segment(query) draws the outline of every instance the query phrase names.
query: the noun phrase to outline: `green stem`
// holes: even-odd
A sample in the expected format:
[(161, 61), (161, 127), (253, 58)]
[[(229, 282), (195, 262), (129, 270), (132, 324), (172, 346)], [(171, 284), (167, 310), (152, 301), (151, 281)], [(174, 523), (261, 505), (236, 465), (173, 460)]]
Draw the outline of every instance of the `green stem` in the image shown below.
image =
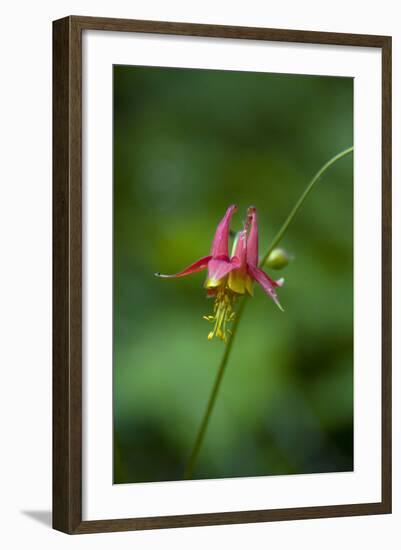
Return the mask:
[[(191, 479), (193, 470), (202, 444), (204, 437), (215, 402), (220, 386), (226, 367), (230, 353), (237, 332), (238, 324), (236, 320), (233, 324), (231, 336), (226, 344), (224, 352), (217, 374), (201, 424), (195, 442), (193, 449), (184, 474), (184, 479)], [(241, 302), (236, 318), (238, 321), (245, 307), (246, 302), (246, 298), (244, 297)]]
[(307, 186), (295, 205), (282, 226), (274, 238), (267, 251), (260, 262), (260, 267), (264, 264), (269, 255), (282, 239), (288, 228), (291, 223), (300, 209), (305, 200), (315, 185), (329, 168), (339, 160), (352, 153), (355, 148), (350, 147), (331, 158), (328, 162), (324, 164), (320, 170), (316, 174)]
[[(238, 328), (242, 316), (247, 302), (246, 295), (242, 300), (233, 325), (231, 336), (226, 344), (224, 352), (202, 421), (184, 475), (184, 479), (191, 479), (192, 475), (203, 441), (215, 403), (221, 383), (228, 361)], [(277, 246), (284, 236), (288, 228), (303, 204), (305, 200), (315, 185), (326, 171), (335, 163), (339, 160), (352, 153), (355, 148), (351, 147), (333, 157), (326, 163), (322, 167), (316, 174), (307, 186), (278, 232), (272, 241), (266, 253), (260, 262), (262, 267), (271, 252)]]

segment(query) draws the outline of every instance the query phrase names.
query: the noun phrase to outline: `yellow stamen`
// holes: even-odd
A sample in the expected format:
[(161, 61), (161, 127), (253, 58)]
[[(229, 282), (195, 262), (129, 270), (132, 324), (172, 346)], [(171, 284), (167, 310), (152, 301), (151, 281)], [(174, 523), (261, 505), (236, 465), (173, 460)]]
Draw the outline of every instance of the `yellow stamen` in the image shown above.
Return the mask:
[(216, 336), (225, 342), (227, 341), (227, 334), (231, 333), (227, 326), (228, 323), (234, 320), (235, 314), (233, 310), (236, 294), (233, 292), (224, 284), (218, 288), (216, 293), (214, 307), (213, 315), (204, 316), (203, 318), (214, 324), (213, 330), (208, 333), (208, 340), (210, 340)]

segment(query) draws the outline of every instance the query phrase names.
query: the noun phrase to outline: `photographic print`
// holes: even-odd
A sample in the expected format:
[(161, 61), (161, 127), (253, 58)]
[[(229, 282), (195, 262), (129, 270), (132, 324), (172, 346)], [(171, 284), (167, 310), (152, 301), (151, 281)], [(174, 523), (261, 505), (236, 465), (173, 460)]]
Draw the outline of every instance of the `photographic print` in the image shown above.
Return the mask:
[(53, 528), (71, 534), (278, 521), (391, 513), (391, 36), (72, 16), (53, 22)]
[(353, 471), (353, 78), (253, 72), (113, 65), (113, 480), (115, 484)]

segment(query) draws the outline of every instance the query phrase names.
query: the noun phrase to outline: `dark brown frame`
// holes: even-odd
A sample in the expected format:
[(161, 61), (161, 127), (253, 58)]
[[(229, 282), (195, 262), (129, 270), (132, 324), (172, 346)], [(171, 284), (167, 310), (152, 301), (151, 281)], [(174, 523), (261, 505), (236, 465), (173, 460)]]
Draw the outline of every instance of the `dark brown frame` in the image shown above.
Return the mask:
[[(53, 464), (53, 528), (71, 534), (258, 522), (391, 513), (391, 37), (381, 36), (209, 25), (71, 16), (53, 22)], [(82, 521), (82, 369), (82, 277), (81, 130), (81, 32), (86, 29), (176, 35), (355, 46), (381, 48), (382, 54), (382, 497), (380, 502), (358, 504), (200, 514), (190, 515)]]

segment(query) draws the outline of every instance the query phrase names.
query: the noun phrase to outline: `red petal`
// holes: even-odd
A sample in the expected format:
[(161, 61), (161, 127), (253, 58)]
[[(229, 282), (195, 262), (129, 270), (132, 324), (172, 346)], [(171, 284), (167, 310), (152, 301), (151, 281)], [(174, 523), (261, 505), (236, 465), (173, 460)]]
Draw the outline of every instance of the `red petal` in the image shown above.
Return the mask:
[(283, 285), (283, 280), (275, 281), (270, 278), (265, 272), (258, 268), (254, 266), (248, 264), (248, 271), (251, 276), (261, 285), (263, 289), (273, 300), (280, 309), (284, 311), (282, 307), (279, 302), (275, 287)]
[(234, 269), (239, 267), (239, 263), (237, 258), (233, 258), (231, 261), (227, 258), (228, 259), (211, 259), (208, 265), (208, 281), (210, 284), (210, 286), (214, 286), (212, 282), (217, 282), (223, 278)]
[(256, 208), (254, 207), (248, 207), (248, 223), (250, 224), (248, 241), (247, 244), (247, 258), (248, 264), (257, 267), (258, 263), (258, 228)]
[(218, 225), (216, 230), (211, 249), (211, 254), (213, 257), (220, 256), (228, 256), (228, 250), (229, 228), (231, 220), (233, 214), (237, 209), (237, 205), (231, 205), (227, 210), (224, 216)]
[(155, 273), (155, 276), (163, 278), (173, 278), (182, 277), (203, 270), (207, 267), (210, 260), (211, 260), (211, 256), (207, 256), (198, 260), (181, 271), (175, 274), (167, 274)]

